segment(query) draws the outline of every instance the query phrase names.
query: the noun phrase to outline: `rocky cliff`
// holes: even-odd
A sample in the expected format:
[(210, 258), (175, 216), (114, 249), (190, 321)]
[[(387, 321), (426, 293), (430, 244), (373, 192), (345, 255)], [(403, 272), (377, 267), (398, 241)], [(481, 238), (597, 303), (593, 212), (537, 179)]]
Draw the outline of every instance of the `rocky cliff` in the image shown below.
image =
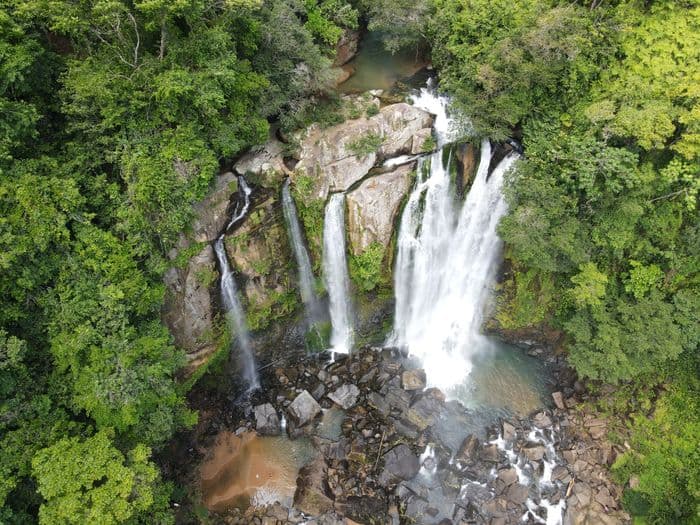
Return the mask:
[[(385, 159), (422, 152), (430, 147), (433, 115), (405, 103), (391, 104), (379, 109), (379, 99), (372, 93), (363, 96), (347, 97), (347, 106), (356, 109), (361, 101), (362, 113), (339, 124), (326, 128), (315, 125), (296, 133), (286, 145), (272, 134), (267, 142), (243, 155), (233, 166), (233, 171), (218, 176), (210, 196), (196, 206), (192, 230), (182, 235), (178, 248), (170, 254), (174, 265), (166, 274), (167, 297), (163, 317), (173, 333), (176, 344), (186, 351), (191, 371), (204, 364), (223, 342), (221, 324), (217, 322), (218, 274), (211, 244), (223, 231), (237, 191), (237, 176), (245, 176), (253, 188), (251, 207), (244, 222), (226, 235), (226, 249), (236, 275), (252, 331), (266, 329), (276, 320), (289, 319), (300, 307), (294, 261), (289, 248), (280, 201), (281, 186), (286, 177), (290, 177), (317, 274), (319, 278), (323, 206), (331, 192), (347, 192), (347, 227), (351, 256), (359, 257), (373, 249), (372, 256), (384, 262), (383, 271), (388, 271), (387, 249), (391, 246), (395, 223), (403, 201), (411, 186), (414, 163), (387, 170), (377, 169)], [(257, 345), (259, 353), (273, 345), (269, 340)], [(285, 337), (279, 330), (273, 330), (276, 338)], [(284, 156), (292, 152), (294, 159)]]

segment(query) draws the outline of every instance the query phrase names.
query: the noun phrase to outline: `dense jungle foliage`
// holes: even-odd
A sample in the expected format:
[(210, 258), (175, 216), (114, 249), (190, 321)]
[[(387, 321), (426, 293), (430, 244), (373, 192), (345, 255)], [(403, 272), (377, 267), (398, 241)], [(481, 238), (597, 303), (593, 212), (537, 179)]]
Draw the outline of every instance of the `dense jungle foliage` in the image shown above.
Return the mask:
[(563, 330), (569, 359), (581, 376), (619, 385), (621, 390), (636, 392), (616, 415), (630, 414), (633, 449), (613, 467), (622, 483), (636, 475), (640, 484), (626, 499), (631, 510), (651, 523), (700, 522), (700, 363), (700, 224), (697, 205), (700, 186), (700, 3), (694, 0), (556, 2), (496, 0), (436, 0), (432, 22), (433, 58), (442, 76), (442, 87), (452, 94), (477, 134), (497, 138), (520, 133), (526, 157), (510, 175), (506, 192), (511, 209), (499, 226), (513, 270), (497, 317), (504, 328), (516, 329), (544, 324)]
[(333, 49), (343, 30), (363, 25), (386, 33), (388, 48), (431, 49), (442, 83), (477, 134), (497, 138), (521, 134), (526, 156), (509, 178), (508, 195), (511, 209), (500, 228), (513, 271), (497, 316), (506, 329), (545, 325), (562, 329), (571, 361), (582, 376), (619, 385), (631, 403), (615, 411), (628, 417), (631, 450), (613, 468), (623, 484), (634, 475), (640, 482), (625, 502), (646, 523), (699, 522), (700, 505), (700, 324), (700, 225), (697, 208), (700, 150), (700, 5), (698, 1), (391, 0), (0, 0), (0, 523), (171, 523), (171, 485), (163, 481), (151, 456), (179, 429), (195, 422), (174, 376), (185, 360), (159, 319), (167, 254), (190, 221), (192, 204), (203, 197), (219, 167), (249, 146), (265, 140), (271, 120), (290, 130), (314, 120), (318, 103), (331, 92)]
[(179, 429), (197, 420), (187, 408), (174, 376), (185, 360), (158, 317), (164, 294), (162, 275), (170, 263), (166, 255), (190, 220), (192, 205), (203, 197), (222, 163), (267, 137), (269, 121), (274, 119), (291, 128), (305, 121), (328, 88), (335, 45), (344, 28), (358, 27), (358, 10), (342, 0), (226, 0), (214, 2), (203, 0), (4, 0), (0, 1), (0, 503), (1, 523), (171, 523), (169, 496), (172, 488), (163, 482), (150, 455)]

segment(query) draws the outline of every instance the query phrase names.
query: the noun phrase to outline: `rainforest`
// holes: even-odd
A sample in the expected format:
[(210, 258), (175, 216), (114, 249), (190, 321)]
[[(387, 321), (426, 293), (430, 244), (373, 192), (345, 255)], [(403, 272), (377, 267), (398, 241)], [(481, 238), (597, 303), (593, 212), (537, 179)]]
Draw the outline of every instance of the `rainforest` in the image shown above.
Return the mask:
[(700, 524), (700, 0), (0, 0), (0, 524), (491, 524)]

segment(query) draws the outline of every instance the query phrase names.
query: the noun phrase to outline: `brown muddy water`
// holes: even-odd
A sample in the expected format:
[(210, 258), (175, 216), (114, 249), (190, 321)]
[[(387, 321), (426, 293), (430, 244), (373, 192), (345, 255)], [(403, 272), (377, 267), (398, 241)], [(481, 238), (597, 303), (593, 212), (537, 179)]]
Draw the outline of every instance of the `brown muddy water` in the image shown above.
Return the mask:
[(315, 452), (310, 442), (303, 438), (292, 440), (285, 437), (261, 437), (252, 432), (246, 432), (238, 436), (228, 431), (223, 431), (217, 437), (214, 445), (200, 468), (200, 476), (202, 501), (209, 510), (223, 512), (233, 507), (245, 510), (250, 506), (261, 507), (278, 501), (284, 505), (291, 507), (296, 486), (296, 479), (300, 468), (311, 460)]

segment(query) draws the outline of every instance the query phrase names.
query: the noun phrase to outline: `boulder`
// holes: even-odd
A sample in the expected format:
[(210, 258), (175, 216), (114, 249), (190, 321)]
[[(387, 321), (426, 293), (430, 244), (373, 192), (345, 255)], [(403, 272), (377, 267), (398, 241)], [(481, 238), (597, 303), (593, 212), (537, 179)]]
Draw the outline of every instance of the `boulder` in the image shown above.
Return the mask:
[(271, 178), (274, 180), (265, 180), (268, 184), (280, 179), (288, 171), (284, 163), (284, 144), (275, 137), (272, 131), (268, 141), (261, 145), (252, 148), (246, 153), (235, 163), (233, 167), (236, 173), (240, 175), (251, 175), (259, 177)]
[(487, 462), (496, 463), (500, 462), (502, 458), (501, 457), (502, 455), (500, 450), (496, 444), (491, 444), (482, 448), (479, 455), (480, 459)]
[(294, 495), (294, 504), (295, 508), (311, 516), (317, 516), (331, 511), (334, 505), (333, 501), (329, 496), (330, 492), (327, 482), (327, 466), (323, 458), (319, 456), (309, 464), (301, 468), (297, 480), (297, 488)]
[(529, 494), (529, 488), (526, 486), (518, 484), (512, 484), (506, 492), (506, 496), (508, 500), (518, 505), (523, 505), (527, 501)]
[(550, 417), (544, 412), (538, 412), (533, 418), (533, 422), (536, 427), (541, 429), (543, 428), (547, 428), (552, 426), (552, 421)]
[(216, 339), (213, 320), (215, 315), (213, 309), (214, 299), (212, 295), (213, 285), (217, 277), (214, 252), (211, 245), (206, 245), (200, 253), (191, 258), (187, 265), (183, 268), (172, 267), (165, 273), (164, 280), (167, 289), (163, 310), (163, 319), (173, 335), (176, 345), (185, 350), (188, 362), (188, 373), (192, 372), (207, 360), (216, 349)]
[(346, 410), (354, 406), (360, 393), (360, 391), (356, 385), (351, 384), (341, 385), (343, 386), (328, 394), (328, 398), (337, 404), (342, 408)]
[(524, 447), (522, 451), (525, 455), (530, 461), (540, 461), (544, 457), (545, 451), (545, 447), (540, 445), (535, 446), (530, 446), (525, 448)]
[(413, 478), (418, 474), (420, 467), (419, 458), (412, 452), (408, 446), (404, 444), (400, 444), (389, 451), (384, 456), (384, 475), (389, 474), (389, 479), (396, 478), (403, 480), (409, 480)]
[(425, 388), (426, 384), (426, 372), (422, 369), (405, 370), (402, 375), (402, 386), (404, 390), (412, 391), (415, 390), (421, 390)]
[(372, 243), (378, 243), (386, 248), (390, 243), (396, 219), (399, 213), (401, 203), (410, 189), (412, 178), (412, 164), (400, 166), (393, 171), (368, 178), (358, 187), (347, 194), (348, 226), (348, 233), (351, 251), (356, 255), (360, 255), (368, 249)]
[(360, 39), (360, 35), (359, 31), (350, 29), (345, 29), (342, 34), (336, 45), (336, 53), (333, 66), (337, 67), (345, 64), (351, 60), (357, 53)]
[(506, 441), (513, 442), (516, 437), (516, 430), (514, 426), (505, 420), (502, 425), (502, 438)]
[(428, 395), (425, 395), (420, 398), (408, 409), (407, 416), (407, 420), (415, 426), (421, 431), (434, 423), (439, 414), (442, 407), (442, 403), (433, 397)]
[(276, 435), (280, 433), (280, 421), (276, 411), (270, 403), (265, 404), (254, 407), (254, 412), (257, 432), (262, 435)]
[(386, 501), (377, 497), (367, 496), (348, 496), (344, 511), (345, 516), (359, 523), (374, 523), (379, 516), (386, 517), (388, 512), (388, 506)]
[(517, 472), (515, 468), (510, 467), (510, 468), (500, 470), (497, 475), (498, 479), (502, 481), (505, 486), (510, 486), (518, 481), (518, 477)]
[(432, 130), (428, 128), (425, 128), (418, 131), (414, 134), (410, 153), (413, 155), (417, 155), (423, 153), (427, 153), (434, 148), (428, 148), (428, 144), (429, 144), (432, 138)]
[(472, 464), (477, 460), (480, 443), (477, 437), (473, 434), (469, 434), (463, 441), (455, 457), (456, 461), (466, 464)]
[[(322, 129), (316, 124), (295, 135), (294, 140), (300, 144), (297, 156), (299, 161), (292, 176), (293, 179), (305, 174), (313, 177), (315, 197), (325, 200), (329, 192), (347, 191), (351, 186), (366, 176), (372, 167), (381, 159), (410, 153), (413, 146), (413, 136), (422, 129), (431, 128), (433, 117), (425, 111), (405, 103), (400, 103), (383, 107), (377, 115), (347, 121), (332, 127)], [(377, 141), (375, 147), (373, 139)]]
[(305, 390), (299, 394), (289, 406), (289, 413), (293, 422), (299, 427), (303, 426), (315, 418), (321, 412), (321, 407), (311, 395), (308, 391)]
[(551, 394), (556, 407), (559, 409), (564, 410), (566, 409), (566, 407), (563, 396), (562, 392), (555, 392)]

